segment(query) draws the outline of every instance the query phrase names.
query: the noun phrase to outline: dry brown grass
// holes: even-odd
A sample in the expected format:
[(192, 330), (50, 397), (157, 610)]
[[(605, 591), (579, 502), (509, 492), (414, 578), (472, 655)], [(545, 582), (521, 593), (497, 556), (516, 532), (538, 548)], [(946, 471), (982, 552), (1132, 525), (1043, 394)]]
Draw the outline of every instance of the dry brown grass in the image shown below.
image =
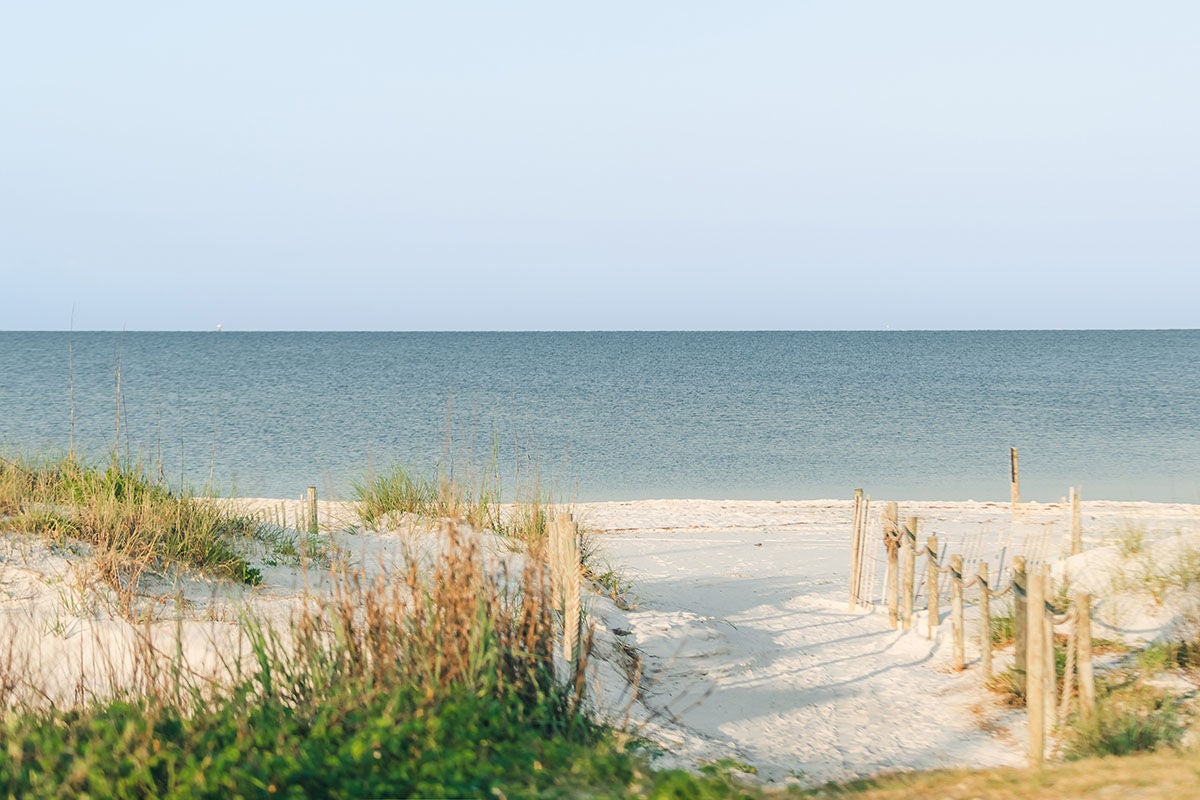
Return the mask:
[(826, 798), (855, 798), (861, 800), (914, 800), (928, 798), (979, 798), (983, 800), (1075, 800), (1079, 798), (1112, 798), (1118, 800), (1193, 800), (1200, 797), (1200, 753), (1193, 751), (1155, 753), (1121, 757), (1095, 758), (1049, 765), (1039, 770), (1010, 768), (976, 771), (956, 770), (894, 775), (816, 790), (807, 796)]

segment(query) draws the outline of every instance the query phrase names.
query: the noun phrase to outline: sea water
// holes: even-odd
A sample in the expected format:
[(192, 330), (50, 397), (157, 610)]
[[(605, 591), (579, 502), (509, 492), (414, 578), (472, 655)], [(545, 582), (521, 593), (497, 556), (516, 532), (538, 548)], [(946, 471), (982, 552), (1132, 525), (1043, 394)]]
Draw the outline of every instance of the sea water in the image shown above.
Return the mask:
[(498, 472), (508, 497), (535, 486), (559, 499), (729, 498), (740, 499), (848, 498), (858, 486), (879, 499), (1008, 499), (1010, 446), (1018, 447), (1023, 498), (1050, 501), (1081, 485), (1084, 498), (1200, 502), (1200, 331), (838, 332), (531, 332), (518, 333), (228, 332), (0, 332), (0, 454), (58, 454), (72, 446), (98, 462), (116, 449), (175, 484), (249, 496), (295, 497), (314, 484), (324, 496), (348, 496), (352, 482), (397, 463), (426, 473), (438, 466), (467, 481)]

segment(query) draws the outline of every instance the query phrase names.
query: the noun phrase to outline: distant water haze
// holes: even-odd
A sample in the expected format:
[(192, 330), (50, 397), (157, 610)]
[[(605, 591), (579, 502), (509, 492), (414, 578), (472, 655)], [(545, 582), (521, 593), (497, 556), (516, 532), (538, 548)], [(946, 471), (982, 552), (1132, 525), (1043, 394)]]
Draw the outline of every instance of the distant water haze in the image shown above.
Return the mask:
[(509, 496), (535, 482), (559, 499), (600, 500), (667, 498), (791, 499), (847, 497), (860, 485), (876, 499), (1008, 499), (1008, 447), (1019, 446), (1023, 498), (1051, 502), (1079, 484), (1086, 499), (1200, 502), (1200, 331), (404, 333), (220, 333), (2, 332), (0, 338), (0, 448), (5, 455), (64, 453), (71, 438), (73, 383), (75, 447), (94, 460), (105, 459), (115, 443), (118, 364), (123, 417), (119, 445), (152, 468), (160, 459), (166, 479), (199, 489), (210, 481), (222, 495), (293, 497), (313, 483), (327, 496), (347, 496), (352, 479), (397, 463), (422, 471), (443, 463), (467, 481), (496, 466)]

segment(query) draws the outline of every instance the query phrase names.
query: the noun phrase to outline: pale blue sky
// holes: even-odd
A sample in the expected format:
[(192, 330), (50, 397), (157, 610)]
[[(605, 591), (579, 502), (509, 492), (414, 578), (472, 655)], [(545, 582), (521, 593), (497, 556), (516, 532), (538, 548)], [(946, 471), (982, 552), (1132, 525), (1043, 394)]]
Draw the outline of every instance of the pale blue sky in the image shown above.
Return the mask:
[(0, 329), (65, 329), (111, 329), (624, 329), (1035, 328), (1200, 327), (1200, 5), (1193, 2), (1022, 2), (557, 3), (38, 3), (0, 2)]

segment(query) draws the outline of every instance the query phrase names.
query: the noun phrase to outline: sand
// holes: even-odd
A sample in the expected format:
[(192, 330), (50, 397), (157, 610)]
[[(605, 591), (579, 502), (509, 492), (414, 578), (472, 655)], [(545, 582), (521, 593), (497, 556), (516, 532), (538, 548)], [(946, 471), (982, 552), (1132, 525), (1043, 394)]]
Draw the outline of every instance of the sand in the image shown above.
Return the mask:
[[(662, 748), (661, 763), (692, 766), (728, 758), (753, 769), (764, 782), (809, 784), (898, 770), (1025, 763), (1024, 719), (981, 685), (977, 642), (968, 637), (966, 671), (952, 669), (949, 620), (928, 639), (923, 610), (913, 630), (893, 631), (878, 603), (849, 609), (847, 592), (851, 504), (845, 500), (763, 501), (666, 500), (581, 504), (572, 511), (590, 533), (596, 566), (608, 565), (628, 587), (619, 603), (597, 592), (586, 599), (598, 640), (590, 678), (592, 702), (605, 718), (632, 727)], [(88, 572), (86, 551), (52, 547), (30, 537), (10, 536), (0, 540), (0, 627), (46, 695), (65, 701), (131, 677), (134, 668), (121, 660), (133, 637), (146, 634), (164, 642), (178, 638), (190, 664), (211, 669), (237, 656), (239, 614), (246, 608), (271, 619), (287, 619), (306, 590), (321, 592), (325, 581), (320, 570), (262, 561), (265, 583), (257, 589), (219, 584), (194, 575), (168, 575), (147, 588), (141, 626), (124, 621)], [(1015, 554), (1042, 561), (1099, 595), (1096, 636), (1143, 641), (1168, 634), (1180, 621), (1178, 596), (1149, 597), (1131, 577), (1187, 548), (1200, 549), (1200, 505), (1084, 502), (1085, 554), (1066, 559), (1067, 505), (1027, 503), (1016, 518), (1007, 504), (975, 502), (901, 502), (901, 517), (919, 516), (922, 534), (937, 533), (944, 553), (963, 553), (970, 565), (986, 559), (1002, 584)], [(395, 531), (328, 534), (355, 564), (368, 571), (386, 568), (419, 533)], [(883, 593), (877, 502), (872, 505), (867, 585), (876, 600)], [(322, 501), (321, 520), (342, 528), (351, 519), (347, 505)], [(243, 510), (298, 509), (299, 501), (237, 500)], [(496, 558), (512, 558), (504, 543), (484, 537)], [(1130, 532), (1138, 530), (1142, 544), (1132, 556)], [(636, 697), (628, 681), (639, 673)]]

